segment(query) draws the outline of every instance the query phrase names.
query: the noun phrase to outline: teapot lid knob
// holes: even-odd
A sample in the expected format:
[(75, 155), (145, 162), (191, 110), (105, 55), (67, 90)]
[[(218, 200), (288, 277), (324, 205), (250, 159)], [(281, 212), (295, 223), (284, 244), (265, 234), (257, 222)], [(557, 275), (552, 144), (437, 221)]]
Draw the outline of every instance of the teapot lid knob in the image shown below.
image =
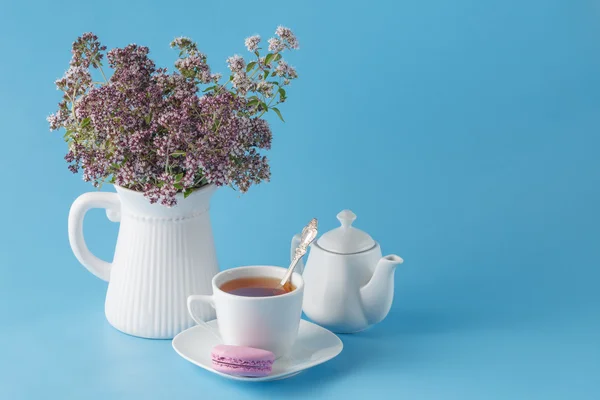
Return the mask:
[(346, 209), (337, 214), (337, 218), (340, 222), (342, 226), (342, 227), (346, 228), (351, 226), (353, 222), (357, 217), (351, 210)]
[(318, 246), (323, 249), (330, 252), (340, 254), (354, 254), (374, 248), (377, 243), (365, 232), (351, 225), (357, 217), (351, 210), (345, 209), (337, 214), (336, 218), (340, 221), (341, 226), (323, 234), (317, 241)]

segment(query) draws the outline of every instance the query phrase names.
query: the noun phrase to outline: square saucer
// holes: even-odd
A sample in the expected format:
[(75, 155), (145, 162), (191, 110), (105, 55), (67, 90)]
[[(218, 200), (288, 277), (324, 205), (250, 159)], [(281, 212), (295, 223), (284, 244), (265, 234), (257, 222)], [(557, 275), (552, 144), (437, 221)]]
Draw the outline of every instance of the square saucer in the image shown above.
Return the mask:
[[(198, 325), (181, 332), (173, 339), (172, 344), (175, 351), (183, 358), (194, 364), (211, 372), (233, 380), (258, 382), (285, 379), (296, 375), (304, 370), (325, 362), (335, 357), (342, 351), (343, 343), (336, 335), (324, 328), (305, 320), (300, 320), (298, 336), (289, 354), (278, 359), (274, 362), (271, 374), (264, 377), (242, 377), (225, 374), (212, 369), (211, 351), (214, 346), (222, 343), (213, 333)], [(218, 333), (218, 320), (213, 320), (207, 323)]]

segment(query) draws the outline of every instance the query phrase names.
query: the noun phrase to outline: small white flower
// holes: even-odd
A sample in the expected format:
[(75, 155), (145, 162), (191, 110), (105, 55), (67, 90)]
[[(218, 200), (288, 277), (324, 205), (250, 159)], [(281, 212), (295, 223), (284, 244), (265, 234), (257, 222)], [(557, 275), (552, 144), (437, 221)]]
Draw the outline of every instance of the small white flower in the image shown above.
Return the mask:
[(295, 35), (289, 28), (281, 26), (279, 26), (276, 30), (275, 34), (288, 43), (289, 47), (293, 49), (298, 49), (299, 47), (298, 41)]
[(277, 76), (282, 77), (288, 77), (292, 79), (297, 78), (297, 73), (294, 67), (293, 67), (288, 64), (284, 60), (280, 60), (276, 69), (275, 70)]
[(248, 50), (248, 51), (252, 52), (256, 51), (261, 40), (261, 38), (259, 35), (255, 35), (245, 39), (245, 45)]
[(182, 37), (184, 36), (176, 38), (171, 42), (171, 47), (182, 47), (191, 43), (192, 43), (191, 39), (187, 37)]
[(285, 47), (284, 43), (280, 40), (276, 38), (270, 38), (268, 41), (269, 45), (268, 50), (275, 53), (282, 51)]
[(231, 71), (235, 73), (238, 72), (242, 71), (245, 67), (246, 65), (244, 60), (241, 56), (237, 55), (228, 58), (227, 61), (229, 67)]
[(242, 71), (243, 72), (238, 72), (234, 74), (232, 82), (232, 86), (237, 89), (238, 92), (242, 95), (246, 95), (252, 84), (246, 73)]
[(274, 84), (263, 81), (259, 81), (256, 87), (256, 90), (261, 93), (266, 97), (268, 98), (272, 97), (273, 93), (273, 85)]

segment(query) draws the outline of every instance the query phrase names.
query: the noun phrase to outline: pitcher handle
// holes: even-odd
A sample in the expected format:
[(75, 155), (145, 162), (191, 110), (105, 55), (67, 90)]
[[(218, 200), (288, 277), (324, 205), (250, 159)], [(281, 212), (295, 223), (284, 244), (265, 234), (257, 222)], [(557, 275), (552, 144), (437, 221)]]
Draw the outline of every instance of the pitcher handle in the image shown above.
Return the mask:
[[(297, 234), (292, 237), (291, 243), (290, 256), (290, 261), (294, 259), (295, 255), (295, 252), (297, 248), (300, 244), (301, 238), (301, 234)], [(302, 258), (301, 258), (296, 265), (296, 266), (294, 271), (301, 275), (304, 271), (305, 265)]]
[(83, 223), (84, 217), (88, 210), (95, 208), (102, 208), (106, 209), (106, 214), (109, 220), (113, 222), (120, 222), (120, 203), (118, 194), (114, 193), (98, 192), (90, 192), (81, 195), (73, 203), (70, 210), (68, 220), (68, 228), (69, 240), (71, 248), (78, 261), (93, 274), (104, 281), (109, 281), (111, 268), (112, 264), (101, 259), (93, 255), (87, 247), (83, 234)]

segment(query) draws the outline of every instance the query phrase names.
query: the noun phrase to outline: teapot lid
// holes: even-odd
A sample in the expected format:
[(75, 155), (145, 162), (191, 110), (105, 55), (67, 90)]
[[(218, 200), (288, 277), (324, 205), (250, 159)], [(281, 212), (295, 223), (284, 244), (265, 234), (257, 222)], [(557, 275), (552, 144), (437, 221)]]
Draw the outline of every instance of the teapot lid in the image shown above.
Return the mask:
[(341, 226), (325, 233), (317, 241), (318, 246), (328, 251), (341, 254), (349, 254), (361, 252), (369, 249), (375, 246), (375, 241), (365, 232), (352, 226), (353, 221), (356, 219), (356, 215), (350, 210), (344, 210), (337, 214), (337, 218), (340, 222)]

